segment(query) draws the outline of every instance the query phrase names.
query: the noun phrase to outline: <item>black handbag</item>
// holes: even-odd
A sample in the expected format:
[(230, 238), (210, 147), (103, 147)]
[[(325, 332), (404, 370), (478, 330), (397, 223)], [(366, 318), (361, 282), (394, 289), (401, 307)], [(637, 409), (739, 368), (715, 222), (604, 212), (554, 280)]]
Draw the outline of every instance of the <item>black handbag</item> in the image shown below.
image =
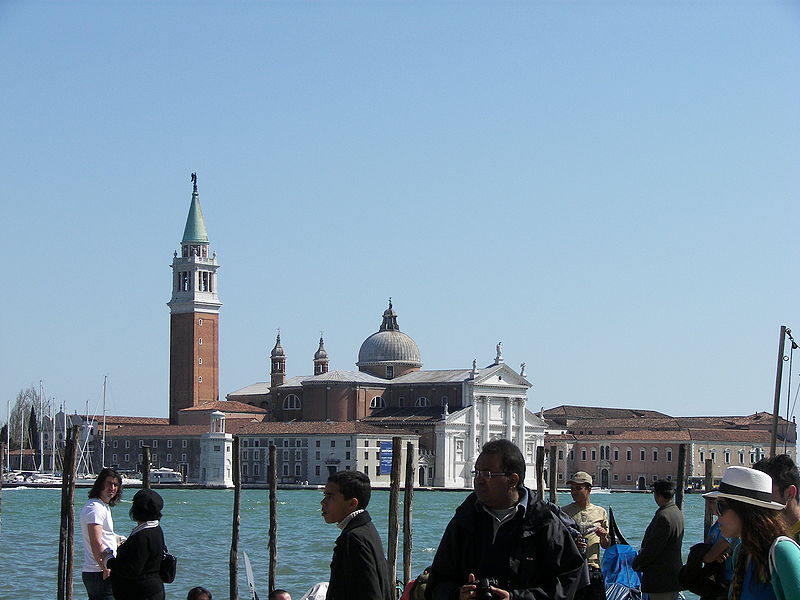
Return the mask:
[(173, 555), (169, 553), (167, 547), (164, 545), (164, 554), (160, 565), (159, 572), (160, 579), (165, 583), (171, 583), (175, 580), (177, 568), (177, 558)]

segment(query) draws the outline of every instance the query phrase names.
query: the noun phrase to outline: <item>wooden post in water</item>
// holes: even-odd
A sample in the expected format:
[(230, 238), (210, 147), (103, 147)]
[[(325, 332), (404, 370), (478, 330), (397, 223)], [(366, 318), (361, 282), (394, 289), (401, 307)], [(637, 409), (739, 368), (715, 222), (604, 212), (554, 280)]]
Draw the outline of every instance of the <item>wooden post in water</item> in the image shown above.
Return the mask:
[(556, 474), (557, 466), (557, 446), (551, 444), (549, 458), (549, 470), (548, 474), (549, 478), (549, 499), (552, 504), (557, 504), (557, 472)]
[(142, 489), (148, 489), (151, 487), (150, 476), (151, 452), (151, 446), (144, 445), (142, 448), (142, 461), (141, 465), (142, 479)]
[(401, 443), (401, 438), (396, 436), (392, 438), (392, 463), (390, 481), (389, 518), (388, 529), (388, 557), (387, 557), (389, 569), (390, 585), (394, 590), (397, 577), (397, 555), (399, 528), (399, 521), (398, 517), (399, 507), (399, 498), (400, 470), (402, 454)]
[(535, 465), (536, 475), (536, 480), (538, 496), (540, 499), (544, 499), (543, 488), (544, 481), (543, 480), (543, 476), (544, 456), (545, 450), (543, 446), (537, 446), (536, 451), (536, 461)]
[(780, 404), (783, 364), (786, 334), (787, 330), (786, 326), (781, 326), (780, 330), (778, 351), (777, 358), (776, 379), (774, 397), (774, 402), (772, 420), (772, 426), (770, 448), (770, 457), (776, 456), (777, 450), (777, 434)]
[(686, 444), (679, 444), (678, 463), (677, 481), (676, 485), (675, 502), (678, 508), (682, 510), (682, 506), (686, 479), (686, 467), (687, 453)]
[(232, 534), (229, 564), (229, 586), (230, 600), (238, 600), (238, 551), (240, 527), (240, 503), (241, 485), (240, 468), (239, 445), (239, 439), (238, 435), (233, 435), (232, 460), (232, 472), (234, 491), (232, 529)]
[(269, 565), (268, 570), (269, 592), (271, 592), (275, 589), (276, 581), (277, 548), (277, 468), (276, 457), (277, 449), (274, 444), (270, 444), (269, 449), (269, 521)]
[(411, 580), (412, 576), (411, 566), (412, 556), (412, 511), (415, 467), (414, 466), (414, 447), (413, 442), (408, 441), (406, 447), (406, 458), (405, 481), (404, 504), (403, 535), (403, 582), (404, 584)]
[[(708, 542), (708, 533), (712, 524), (713, 516), (713, 512), (711, 508), (712, 504), (711, 500), (706, 500), (705, 504), (704, 521), (704, 541)], [(713, 488), (713, 463), (712, 459), (705, 459), (705, 492), (710, 492)]]
[(76, 450), (78, 433), (78, 426), (73, 426), (65, 442), (64, 460), (62, 474), (61, 521), (59, 537), (59, 555), (57, 591), (57, 600), (72, 600), (72, 573), (74, 556), (73, 552), (74, 532), (74, 495), (77, 463), (76, 458), (77, 454)]

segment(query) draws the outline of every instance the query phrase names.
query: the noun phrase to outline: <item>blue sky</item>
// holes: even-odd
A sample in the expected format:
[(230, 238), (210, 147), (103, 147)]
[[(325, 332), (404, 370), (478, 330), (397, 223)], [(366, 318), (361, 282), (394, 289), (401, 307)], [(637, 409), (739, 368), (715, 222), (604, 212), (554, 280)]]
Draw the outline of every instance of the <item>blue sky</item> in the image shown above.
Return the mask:
[(800, 8), (794, 2), (430, 2), (228, 3), (218, 2), (0, 2), (0, 199), (4, 281), (0, 384), (5, 400), (42, 379), (46, 394), (73, 410), (98, 402), (103, 376), (109, 375), (109, 413), (167, 415), (170, 270), (171, 253), (178, 248), (190, 201), (190, 173), (196, 170), (209, 237), (221, 265), (221, 395), (268, 377), (268, 354), (280, 327), (290, 375), (310, 374), (320, 330), (324, 330), (333, 369), (354, 369), (360, 342), (377, 329), (388, 297), (393, 296), (401, 328), (419, 343), (425, 368), (456, 368), (492, 362), (496, 342), (502, 339), (508, 364), (528, 363), (530, 409), (567, 404), (653, 408), (673, 414), (739, 414), (771, 409), (779, 325), (800, 326), (797, 274), (798, 168), (800, 161)]

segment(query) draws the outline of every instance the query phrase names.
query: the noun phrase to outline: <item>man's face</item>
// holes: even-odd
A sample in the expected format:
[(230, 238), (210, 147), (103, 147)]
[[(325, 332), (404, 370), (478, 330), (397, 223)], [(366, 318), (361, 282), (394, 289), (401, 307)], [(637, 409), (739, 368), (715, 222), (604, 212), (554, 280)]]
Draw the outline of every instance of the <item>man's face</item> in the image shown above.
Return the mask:
[(291, 600), (291, 597), (289, 593), (285, 592), (281, 592), (281, 593), (273, 595), (271, 600)]
[(105, 502), (107, 505), (116, 494), (120, 484), (119, 479), (109, 474), (105, 479), (98, 498)]
[(571, 481), (570, 486), (570, 492), (574, 502), (583, 505), (588, 503), (590, 494), (590, 490), (586, 484), (579, 484)]
[[(510, 507), (515, 500), (510, 491), (517, 486), (518, 476), (514, 475), (497, 475), (490, 478), (480, 475), (474, 478), (474, 489), (479, 502), (490, 508), (500, 509)], [(475, 464), (475, 471), (490, 471), (494, 473), (502, 473), (501, 457), (497, 454), (487, 454), (481, 453)]]
[(344, 498), (338, 485), (339, 484), (328, 482), (325, 487), (323, 493), (323, 498), (321, 502), (321, 513), (326, 523), (338, 523), (357, 508), (358, 501), (354, 498), (348, 500)]

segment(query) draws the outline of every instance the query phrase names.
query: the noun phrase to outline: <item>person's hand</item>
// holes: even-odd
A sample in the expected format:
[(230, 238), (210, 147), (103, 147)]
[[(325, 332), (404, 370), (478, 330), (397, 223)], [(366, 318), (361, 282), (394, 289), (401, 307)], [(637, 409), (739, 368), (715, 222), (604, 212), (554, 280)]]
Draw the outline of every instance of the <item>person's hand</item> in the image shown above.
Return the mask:
[(460, 587), (459, 590), (459, 600), (471, 600), (476, 598), (476, 587), (475, 582), (476, 580), (474, 574), (470, 573), (468, 576), (467, 584)]
[(110, 575), (110, 569), (106, 568), (104, 568), (102, 572), (102, 578), (103, 580), (107, 579)]
[(599, 525), (595, 528), (595, 532), (599, 537), (603, 538), (608, 536), (608, 530)]
[(585, 537), (580, 536), (575, 538), (575, 542), (577, 547), (580, 551), (585, 551), (587, 547), (587, 541)]
[(499, 600), (510, 600), (510, 593), (502, 589), (490, 586), (489, 590), (490, 590), (495, 598)]

